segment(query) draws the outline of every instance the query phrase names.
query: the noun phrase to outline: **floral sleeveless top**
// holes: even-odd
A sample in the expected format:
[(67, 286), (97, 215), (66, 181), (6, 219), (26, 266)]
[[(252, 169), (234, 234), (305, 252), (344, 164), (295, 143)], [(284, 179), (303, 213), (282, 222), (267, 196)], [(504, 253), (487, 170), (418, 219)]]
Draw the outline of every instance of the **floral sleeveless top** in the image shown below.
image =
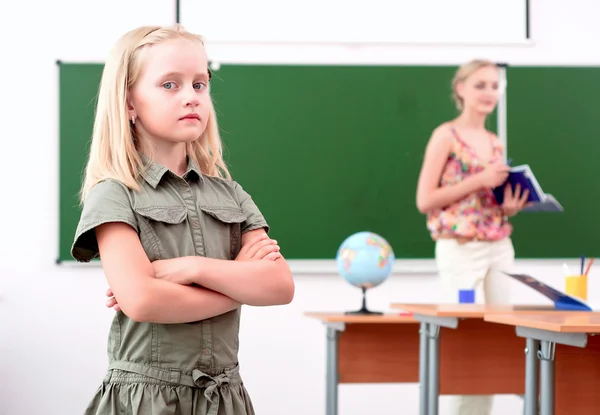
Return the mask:
[[(427, 227), (431, 234), (433, 240), (444, 238), (461, 238), (490, 241), (499, 240), (509, 236), (512, 232), (512, 226), (505, 217), (500, 206), (496, 201), (491, 188), (486, 188), (470, 194), (464, 198), (448, 206), (428, 213), (427, 218)], [(460, 138), (455, 128), (451, 126), (452, 136), (452, 147), (441, 177), (440, 186), (448, 186), (461, 181), (467, 177), (483, 170), (484, 164), (479, 161), (475, 150)], [(499, 139), (494, 135), (490, 134), (493, 147), (493, 153), (491, 162), (502, 158), (503, 146)]]

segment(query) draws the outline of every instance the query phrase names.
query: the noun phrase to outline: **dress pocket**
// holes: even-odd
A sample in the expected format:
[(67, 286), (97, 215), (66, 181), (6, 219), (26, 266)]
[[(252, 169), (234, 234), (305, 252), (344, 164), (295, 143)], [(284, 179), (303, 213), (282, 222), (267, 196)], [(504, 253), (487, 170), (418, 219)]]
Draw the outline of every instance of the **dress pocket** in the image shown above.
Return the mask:
[(200, 206), (201, 211), (204, 213), (204, 227), (205, 241), (211, 241), (206, 243), (206, 251), (207, 256), (216, 257), (222, 259), (235, 259), (241, 248), (241, 233), (242, 223), (248, 218), (240, 208), (225, 206)]
[(138, 217), (140, 232), (140, 239), (143, 246), (150, 261), (173, 258), (181, 255), (178, 248), (182, 246), (181, 238), (186, 236), (184, 223), (187, 217), (187, 208), (183, 206), (138, 206), (133, 208)]

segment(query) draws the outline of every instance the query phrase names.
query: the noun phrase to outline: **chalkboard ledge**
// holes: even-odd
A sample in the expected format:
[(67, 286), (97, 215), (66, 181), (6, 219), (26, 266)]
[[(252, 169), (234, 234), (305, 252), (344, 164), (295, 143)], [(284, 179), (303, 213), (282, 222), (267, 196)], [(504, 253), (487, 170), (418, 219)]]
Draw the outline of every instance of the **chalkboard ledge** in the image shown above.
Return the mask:
[[(293, 274), (297, 276), (329, 276), (339, 276), (337, 269), (335, 260), (296, 260), (292, 259), (288, 261)], [(437, 276), (437, 271), (434, 259), (395, 259), (392, 276), (423, 275)], [(517, 267), (522, 268), (544, 266), (556, 267), (557, 270), (561, 269), (563, 263), (576, 264), (579, 258), (517, 258), (515, 262)], [(95, 260), (88, 263), (79, 263), (73, 260), (65, 261), (57, 260), (56, 264), (61, 267), (85, 268), (97, 269), (101, 267), (100, 260)]]
[[(294, 274), (311, 275), (339, 275), (335, 260), (288, 260), (291, 269)], [(433, 259), (396, 259), (393, 268), (392, 275), (423, 274), (434, 274), (437, 272)]]
[[(339, 275), (337, 269), (335, 260), (293, 260), (287, 260), (294, 275)], [(436, 274), (435, 262), (431, 259), (396, 259), (393, 269), (392, 275)], [(62, 267), (87, 268), (98, 268), (102, 266), (99, 260), (95, 260), (88, 263), (79, 263), (73, 260), (65, 261), (57, 260), (56, 264)]]

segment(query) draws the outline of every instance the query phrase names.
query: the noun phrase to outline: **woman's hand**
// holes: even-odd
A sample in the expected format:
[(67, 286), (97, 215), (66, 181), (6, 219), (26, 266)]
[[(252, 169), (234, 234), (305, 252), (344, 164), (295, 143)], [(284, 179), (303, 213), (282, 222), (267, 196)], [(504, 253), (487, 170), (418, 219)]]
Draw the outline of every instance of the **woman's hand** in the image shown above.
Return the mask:
[(264, 259), (271, 260), (275, 260), (281, 257), (280, 248), (276, 240), (271, 239), (264, 233), (262, 233), (245, 243), (235, 259), (236, 261), (253, 260), (259, 260)]
[(509, 166), (503, 163), (499, 162), (494, 162), (486, 166), (482, 172), (478, 173), (479, 177), (482, 187), (490, 188), (494, 188), (499, 186), (506, 182), (509, 175), (510, 170)]
[(515, 215), (521, 210), (526, 207), (532, 204), (527, 202), (529, 195), (529, 191), (527, 188), (522, 194), (520, 184), (517, 184), (515, 188), (515, 192), (513, 193), (511, 185), (507, 184), (504, 191), (504, 198), (502, 206), (503, 211), (505, 215), (510, 217)]

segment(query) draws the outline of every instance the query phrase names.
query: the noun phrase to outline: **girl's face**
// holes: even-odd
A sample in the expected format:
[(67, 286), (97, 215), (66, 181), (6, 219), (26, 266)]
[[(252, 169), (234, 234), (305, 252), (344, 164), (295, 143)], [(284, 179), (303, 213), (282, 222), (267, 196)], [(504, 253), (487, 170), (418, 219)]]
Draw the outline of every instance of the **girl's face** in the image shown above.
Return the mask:
[(205, 130), (212, 105), (209, 93), (208, 61), (204, 48), (200, 43), (181, 38), (162, 42), (149, 47), (141, 57), (143, 69), (137, 82), (129, 94), (128, 108), (130, 117), (135, 116), (135, 127), (139, 137), (159, 143), (186, 143), (198, 139)]
[(497, 68), (492, 66), (488, 66), (479, 69), (473, 73), (463, 82), (457, 86), (457, 91), (459, 95), (463, 100), (463, 110), (472, 111), (479, 113), (489, 114), (494, 111), (499, 97), (499, 77)]

